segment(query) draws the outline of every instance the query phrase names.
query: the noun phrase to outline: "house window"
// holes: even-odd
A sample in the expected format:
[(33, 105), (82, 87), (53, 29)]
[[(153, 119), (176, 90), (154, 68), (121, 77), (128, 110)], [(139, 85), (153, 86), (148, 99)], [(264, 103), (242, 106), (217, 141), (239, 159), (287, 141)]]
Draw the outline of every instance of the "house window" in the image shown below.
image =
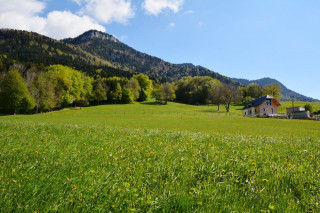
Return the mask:
[(275, 109), (271, 108), (271, 114), (274, 114), (274, 110)]
[(265, 108), (262, 109), (264, 113), (266, 110)]
[(271, 100), (267, 100), (267, 105), (270, 106), (271, 106)]

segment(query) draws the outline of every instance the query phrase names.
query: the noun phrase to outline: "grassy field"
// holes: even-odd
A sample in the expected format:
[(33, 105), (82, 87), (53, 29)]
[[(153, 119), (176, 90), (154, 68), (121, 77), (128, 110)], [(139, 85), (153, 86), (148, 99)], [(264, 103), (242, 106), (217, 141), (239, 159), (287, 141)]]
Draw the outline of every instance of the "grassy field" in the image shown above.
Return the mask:
[(140, 103), (128, 105), (111, 105), (83, 108), (79, 110), (64, 110), (55, 112), (32, 115), (0, 116), (0, 212), (10, 212), (85, 211), (89, 212), (93, 211), (182, 212), (218, 212), (320, 212), (320, 122), (300, 120), (246, 118), (241, 116), (241, 106), (233, 106), (230, 114), (216, 111), (216, 106), (192, 106), (174, 103), (164, 106), (151, 103)]
[(286, 108), (291, 108), (292, 106), (296, 107), (300, 106), (303, 107), (307, 104), (310, 104), (311, 105), (313, 109), (311, 110), (315, 111), (319, 111), (320, 109), (320, 102), (307, 102), (295, 101), (293, 106), (291, 101), (283, 101), (279, 103), (281, 103), (281, 105), (278, 109), (279, 112), (286, 113)]

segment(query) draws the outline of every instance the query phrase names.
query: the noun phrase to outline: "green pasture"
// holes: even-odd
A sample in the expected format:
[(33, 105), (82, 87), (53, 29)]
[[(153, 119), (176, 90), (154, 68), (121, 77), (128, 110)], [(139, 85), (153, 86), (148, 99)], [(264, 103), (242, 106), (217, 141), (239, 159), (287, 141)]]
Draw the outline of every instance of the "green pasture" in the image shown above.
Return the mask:
[(312, 107), (314, 112), (315, 111), (319, 111), (320, 109), (320, 102), (308, 102), (294, 101), (294, 103), (293, 103), (290, 101), (284, 101), (280, 102), (281, 104), (281, 105), (278, 109), (279, 112), (286, 113), (286, 108), (298, 107), (300, 106), (303, 107), (307, 104), (310, 104)]
[(230, 114), (226, 113), (222, 105), (219, 113), (216, 106), (195, 106), (173, 103), (164, 106), (147, 102), (125, 105), (108, 105), (75, 109), (67, 109), (54, 112), (32, 115), (0, 116), (0, 212), (46, 212), (50, 211), (69, 212), (90, 212), (94, 211), (111, 212), (254, 212), (320, 212), (320, 121), (250, 118), (242, 117), (241, 106), (233, 105)]

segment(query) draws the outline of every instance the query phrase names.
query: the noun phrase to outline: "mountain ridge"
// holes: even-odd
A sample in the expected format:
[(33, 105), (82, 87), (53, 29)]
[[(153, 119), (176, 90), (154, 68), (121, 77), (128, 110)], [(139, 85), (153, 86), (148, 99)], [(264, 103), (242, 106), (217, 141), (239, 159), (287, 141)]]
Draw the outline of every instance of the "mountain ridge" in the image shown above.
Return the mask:
[[(103, 32), (95, 30), (90, 30), (72, 39), (71, 38), (60, 40), (69, 44), (75, 45), (92, 54), (101, 58), (101, 59), (109, 61), (118, 67), (125, 70), (147, 74), (155, 79), (159, 79), (162, 81), (166, 81), (173, 82), (185, 76), (209, 76), (215, 78), (224, 83), (239, 86), (240, 84), (223, 75), (203, 67), (194, 65), (189, 63), (177, 64), (167, 62), (157, 57), (138, 51), (131, 47), (117, 40), (116, 42), (111, 39), (98, 39), (101, 37), (106, 36), (109, 38), (113, 36)], [(88, 40), (88, 34), (92, 35), (90, 40)]]
[(130, 76), (132, 73), (121, 70), (108, 61), (102, 59), (87, 52), (76, 46), (65, 43), (37, 33), (20, 30), (4, 29), (0, 29), (0, 54), (6, 55), (10, 58), (25, 63), (32, 63), (47, 66), (54, 64), (60, 64), (74, 68), (88, 73), (89, 74), (94, 75), (99, 68), (105, 71), (100, 73), (104, 77), (108, 77), (116, 75), (126, 76)]
[(263, 87), (269, 85), (273, 83), (280, 85), (282, 87), (282, 91), (281, 92), (283, 96), (280, 100), (285, 101), (291, 101), (293, 96), (296, 101), (320, 102), (319, 101), (319, 100), (309, 97), (305, 96), (287, 88), (284, 84), (277, 80), (269, 77), (265, 77), (260, 79), (255, 80), (251, 80), (239, 78), (231, 78), (236, 81), (237, 81), (246, 86), (250, 85), (250, 84), (254, 83), (258, 84)]
[(194, 65), (191, 63), (186, 63), (176, 64), (167, 62), (157, 57), (140, 52), (118, 40), (115, 36), (96, 30), (89, 30), (74, 38), (68, 38), (61, 40), (56, 40), (37, 33), (19, 30), (5, 29), (0, 29), (0, 54), (6, 54), (11, 58), (23, 62), (41, 64), (45, 65), (60, 64), (78, 69), (86, 72), (91, 75), (95, 75), (98, 69), (102, 77), (119, 76), (131, 76), (135, 73), (143, 73), (160, 82), (171, 82), (176, 81), (186, 76), (209, 76), (219, 80), (223, 83), (230, 84), (234, 86), (247, 85), (251, 83), (257, 83), (263, 86), (273, 83), (279, 84), (283, 89), (283, 96), (282, 100), (290, 100), (293, 95), (296, 100), (307, 101), (320, 101), (295, 92), (289, 89), (276, 79), (268, 78), (264, 78), (252, 81), (239, 78), (230, 78), (199, 65)]

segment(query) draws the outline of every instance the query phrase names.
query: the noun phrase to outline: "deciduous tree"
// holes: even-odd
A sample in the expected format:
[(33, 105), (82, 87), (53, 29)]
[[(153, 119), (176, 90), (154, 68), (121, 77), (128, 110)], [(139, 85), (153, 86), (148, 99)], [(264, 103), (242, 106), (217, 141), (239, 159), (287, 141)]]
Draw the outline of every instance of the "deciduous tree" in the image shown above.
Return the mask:
[(272, 83), (272, 84), (265, 86), (262, 88), (262, 95), (270, 95), (274, 97), (276, 99), (280, 99), (282, 96), (281, 91), (282, 89), (280, 85)]
[(20, 71), (14, 70), (10, 70), (4, 77), (2, 80), (0, 87), (1, 87), (0, 92), (0, 108), (4, 110), (6, 112), (15, 113), (23, 111), (23, 112), (27, 112), (31, 110), (35, 107), (35, 101), (28, 90), (27, 85), (22, 77), (19, 72)]
[(133, 78), (137, 80), (139, 84), (140, 88), (138, 101), (147, 101), (150, 96), (152, 92), (152, 82), (147, 75), (141, 74), (137, 74), (139, 75), (134, 75)]

